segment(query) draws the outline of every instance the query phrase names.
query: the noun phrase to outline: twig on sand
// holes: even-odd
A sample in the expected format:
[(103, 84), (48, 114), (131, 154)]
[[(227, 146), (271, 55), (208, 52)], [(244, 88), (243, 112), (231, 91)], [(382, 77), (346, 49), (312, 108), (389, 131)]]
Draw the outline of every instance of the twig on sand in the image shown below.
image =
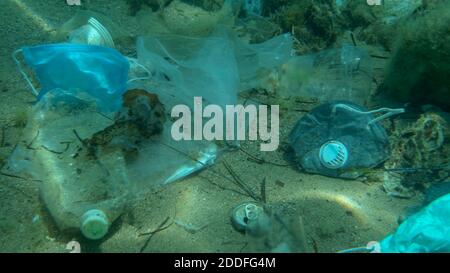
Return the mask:
[(291, 165), (289, 164), (284, 164), (272, 162), (266, 160), (262, 158), (259, 158), (251, 154), (245, 150), (241, 147), (240, 150), (241, 151), (251, 158), (253, 158), (258, 164), (262, 164), (264, 163), (273, 165), (283, 167), (287, 167)]
[(225, 190), (233, 192), (240, 195), (247, 196), (247, 194), (231, 188), (228, 188), (214, 182), (210, 179), (209, 178), (202, 175), (199, 175), (199, 177), (205, 180), (212, 185), (217, 187), (221, 189), (221, 190)]
[(174, 223), (178, 226), (182, 228), (189, 233), (194, 234), (202, 230), (208, 226), (208, 224), (207, 224), (200, 226), (196, 226), (190, 223), (186, 223), (180, 220), (175, 220)]
[(164, 230), (170, 227), (173, 223), (173, 222), (165, 226), (165, 225), (168, 221), (170, 218), (171, 217), (167, 217), (154, 231), (149, 232), (140, 234), (139, 236), (144, 236), (149, 235), (149, 236), (140, 250), (140, 253), (142, 253), (147, 247), (151, 239), (155, 234)]
[(261, 183), (261, 201), (265, 204), (267, 203), (266, 190), (266, 177), (264, 177)]
[(72, 143), (69, 142), (63, 142), (60, 144), (64, 144), (66, 145), (63, 151), (56, 151), (49, 148), (44, 145), (41, 145), (42, 148), (47, 151), (55, 154), (59, 154), (59, 155), (63, 154), (70, 148), (70, 144)]
[(35, 136), (31, 141), (30, 143), (26, 145), (27, 150), (28, 149), (34, 150), (37, 148), (32, 147), (32, 146), (34, 142), (38, 137), (40, 133), (40, 131), (38, 130)]
[(6, 132), (6, 128), (4, 127), (2, 127), (1, 132), (1, 138), (0, 147), (4, 147), (5, 146)]
[(83, 146), (86, 146), (86, 142), (79, 136), (78, 132), (74, 129), (73, 128), (73, 132), (76, 137)]
[(248, 196), (259, 202), (261, 202), (261, 197), (257, 196), (247, 184), (243, 181), (240, 178), (228, 164), (224, 159), (223, 164), (229, 173), (230, 173), (233, 178), (233, 182), (243, 190), (247, 193)]

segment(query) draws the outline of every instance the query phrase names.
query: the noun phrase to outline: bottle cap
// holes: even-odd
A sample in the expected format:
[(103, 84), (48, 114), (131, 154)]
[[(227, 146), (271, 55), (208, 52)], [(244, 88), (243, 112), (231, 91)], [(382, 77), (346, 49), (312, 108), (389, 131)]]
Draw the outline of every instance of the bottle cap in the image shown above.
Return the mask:
[(82, 216), (81, 223), (81, 231), (84, 236), (89, 239), (93, 240), (97, 240), (103, 238), (107, 234), (109, 227), (109, 221), (106, 215), (102, 210), (93, 209), (88, 211)]

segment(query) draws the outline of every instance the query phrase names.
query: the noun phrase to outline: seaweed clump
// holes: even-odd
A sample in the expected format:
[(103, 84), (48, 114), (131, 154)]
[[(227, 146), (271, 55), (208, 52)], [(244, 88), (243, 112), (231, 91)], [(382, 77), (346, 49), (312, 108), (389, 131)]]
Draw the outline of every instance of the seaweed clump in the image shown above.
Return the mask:
[(126, 92), (123, 97), (123, 107), (117, 114), (112, 125), (96, 133), (89, 139), (82, 141), (87, 145), (89, 157), (96, 158), (99, 151), (103, 148), (110, 146), (120, 147), (124, 151), (129, 154), (133, 154), (137, 153), (139, 144), (143, 141), (157, 135), (161, 135), (163, 128), (163, 124), (165, 121), (164, 107), (160, 102), (156, 95), (140, 89), (133, 89)]
[(338, 36), (341, 32), (341, 20), (334, 1), (330, 0), (323, 0), (319, 1), (296, 1), (284, 6), (273, 15), (274, 19), (280, 26), (283, 32), (291, 32), (299, 42), (300, 46), (299, 53), (305, 53), (311, 51), (317, 51), (325, 49), (333, 45), (336, 41)]
[(369, 44), (379, 44), (388, 49), (391, 47), (392, 39), (394, 33), (396, 29), (395, 24), (389, 25), (382, 23), (383, 11), (383, 5), (378, 6), (376, 5), (370, 6), (364, 1), (347, 1), (340, 12), (345, 19), (344, 24), (346, 28), (352, 31), (357, 39), (367, 42)]
[(393, 132), (391, 139), (392, 156), (385, 164), (384, 181), (384, 190), (391, 195), (398, 197), (407, 198), (412, 197), (416, 191), (423, 191), (429, 185), (436, 181), (442, 181), (448, 178), (450, 170), (449, 156), (450, 154), (450, 132), (446, 120), (438, 113), (429, 112), (424, 114), (413, 124), (405, 126), (398, 124), (396, 125), (397, 129)]
[(432, 8), (425, 9), (402, 25), (399, 32), (400, 34), (394, 50), (393, 57), (388, 68), (384, 86), (388, 94), (399, 101), (416, 103), (421, 104), (427, 103), (436, 105), (448, 110), (450, 109), (450, 37), (450, 1), (443, 1), (438, 4), (431, 5)]

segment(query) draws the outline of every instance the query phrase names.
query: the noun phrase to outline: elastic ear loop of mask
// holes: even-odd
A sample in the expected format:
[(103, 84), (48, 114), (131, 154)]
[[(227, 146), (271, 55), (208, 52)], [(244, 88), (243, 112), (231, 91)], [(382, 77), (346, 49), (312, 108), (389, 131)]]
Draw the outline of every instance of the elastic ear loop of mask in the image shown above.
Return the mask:
[(127, 58), (129, 62), (134, 64), (138, 67), (145, 71), (148, 75), (148, 77), (140, 77), (128, 80), (127, 83), (128, 84), (129, 84), (135, 81), (143, 80), (147, 80), (151, 79), (151, 73), (145, 66), (141, 64), (136, 60), (131, 58)]
[(402, 108), (393, 109), (389, 108), (382, 108), (370, 111), (361, 111), (345, 104), (337, 104), (333, 106), (332, 113), (335, 114), (336, 112), (336, 108), (340, 108), (348, 110), (355, 113), (362, 114), (374, 114), (382, 112), (388, 112), (384, 114), (376, 118), (375, 118), (368, 122), (367, 126), (369, 126), (372, 124), (385, 119), (391, 116), (398, 114), (404, 113), (406, 109)]
[(22, 52), (22, 49), (17, 49), (12, 55), (13, 58), (17, 65), (20, 72), (32, 90), (33, 94), (36, 96), (38, 96), (39, 93), (33, 85), (27, 74), (24, 71), (20, 62), (17, 58), (17, 54), (20, 52)]

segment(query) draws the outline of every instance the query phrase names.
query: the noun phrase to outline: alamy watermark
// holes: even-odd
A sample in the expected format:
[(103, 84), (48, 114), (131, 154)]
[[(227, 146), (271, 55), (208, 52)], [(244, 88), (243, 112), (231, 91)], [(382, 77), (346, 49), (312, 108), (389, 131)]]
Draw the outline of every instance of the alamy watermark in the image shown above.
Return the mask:
[(366, 0), (368, 5), (373, 6), (378, 6), (382, 5), (383, 0)]
[(80, 6), (81, 4), (81, 0), (66, 0), (66, 3), (70, 6), (75, 6), (73, 5)]
[[(279, 145), (279, 105), (258, 105), (226, 105), (224, 110), (220, 105), (209, 104), (203, 109), (202, 97), (194, 97), (194, 113), (192, 113), (190, 108), (186, 105), (176, 105), (171, 112), (171, 116), (176, 119), (172, 126), (171, 132), (173, 139), (177, 141), (184, 140), (206, 140), (210, 141), (217, 140), (225, 140), (229, 141), (242, 140), (248, 140), (252, 141), (261, 140), (260, 151), (275, 151)], [(269, 119), (269, 107), (270, 109), (270, 121)]]

